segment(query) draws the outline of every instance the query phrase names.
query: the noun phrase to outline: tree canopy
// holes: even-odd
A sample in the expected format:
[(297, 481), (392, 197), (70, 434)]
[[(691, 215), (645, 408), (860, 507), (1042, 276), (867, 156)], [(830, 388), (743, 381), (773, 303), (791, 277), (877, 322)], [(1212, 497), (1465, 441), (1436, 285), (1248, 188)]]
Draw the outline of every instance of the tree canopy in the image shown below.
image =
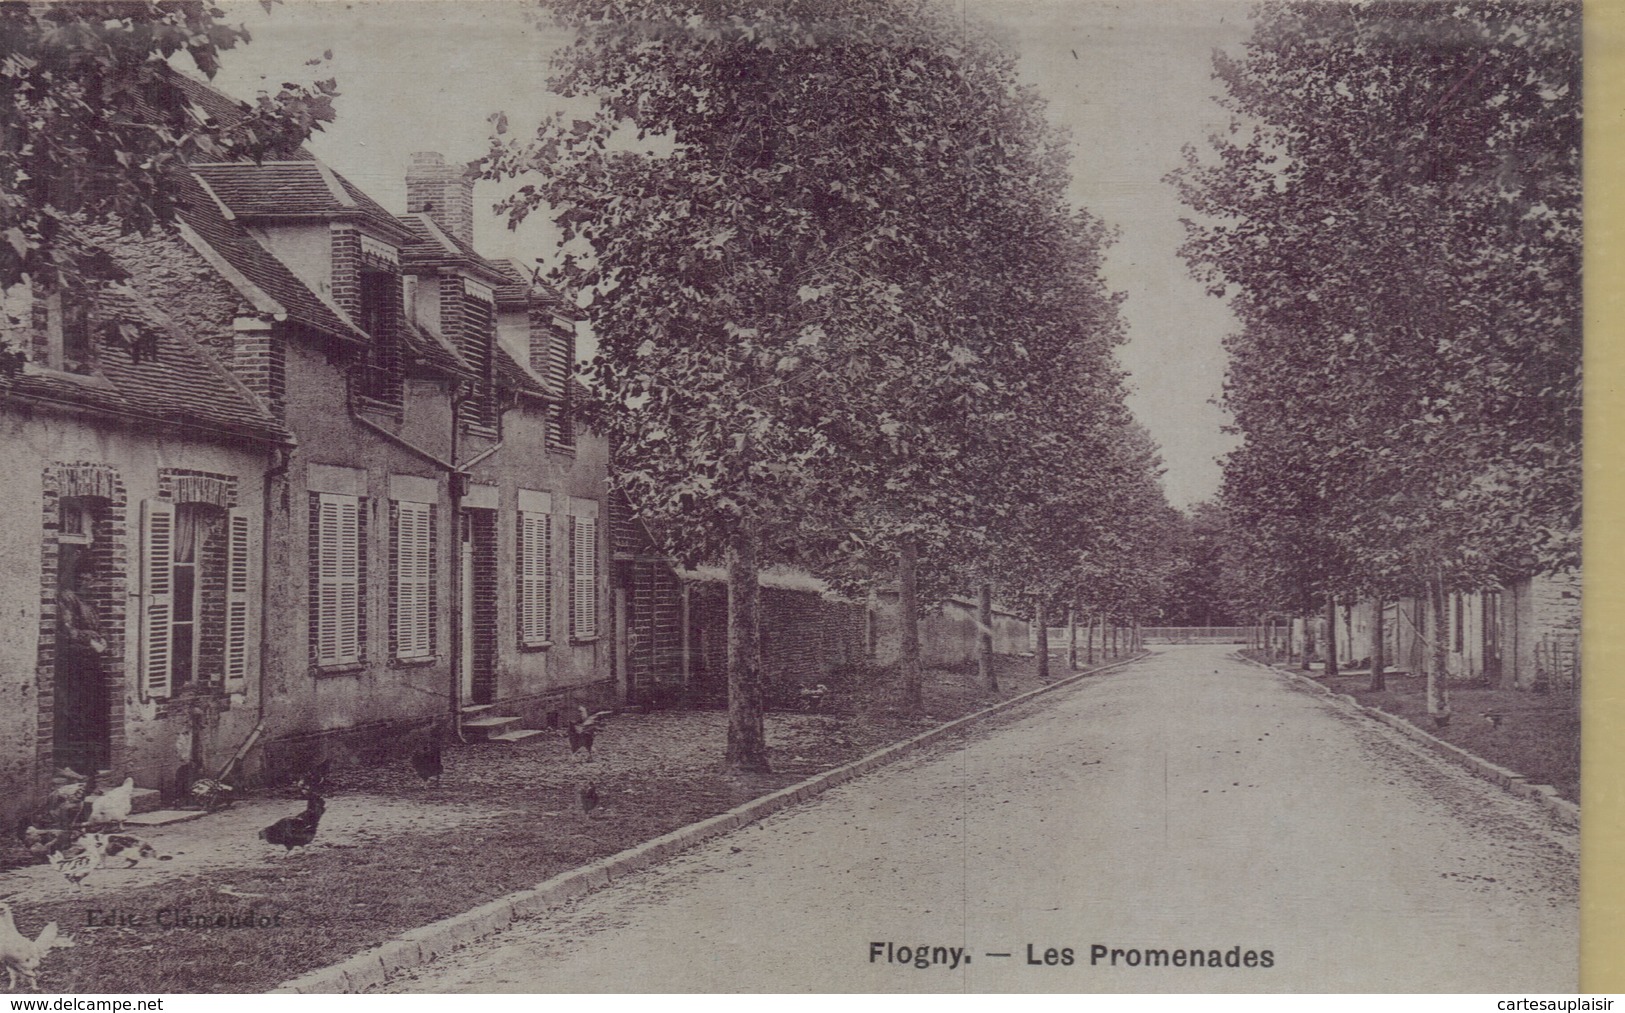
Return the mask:
[(65, 287), (91, 291), (121, 278), (117, 266), (85, 239), (79, 224), (116, 224), (125, 231), (142, 231), (174, 220), (179, 192), (177, 175), (188, 162), (242, 158), (259, 159), (294, 150), (333, 116), (334, 80), (282, 85), (276, 94), (261, 94), (247, 112), (222, 123), (178, 85), (171, 60), (183, 60), (212, 78), (224, 53), (249, 41), (247, 29), (226, 24), (220, 7), (202, 0), (73, 1), (0, 3), (0, 95), (0, 291), (27, 280), (49, 291)]

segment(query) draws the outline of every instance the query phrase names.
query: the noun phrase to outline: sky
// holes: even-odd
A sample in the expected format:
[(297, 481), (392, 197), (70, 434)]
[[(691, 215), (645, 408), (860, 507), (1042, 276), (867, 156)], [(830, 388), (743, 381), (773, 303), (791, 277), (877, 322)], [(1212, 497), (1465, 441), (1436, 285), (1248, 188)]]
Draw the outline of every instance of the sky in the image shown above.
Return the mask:
[[(1072, 134), (1073, 200), (1120, 230), (1106, 261), (1107, 283), (1124, 294), (1128, 339), (1118, 356), (1130, 375), (1130, 406), (1162, 449), (1168, 499), (1181, 508), (1216, 494), (1220, 476), (1215, 458), (1234, 445), (1218, 405), (1225, 363), (1221, 341), (1235, 324), (1225, 307), (1192, 279), (1178, 254), (1185, 211), (1164, 176), (1181, 163), (1181, 149), (1225, 128), (1228, 117), (1212, 98), (1218, 88), (1210, 77), (1214, 49), (1236, 50), (1247, 36), (1247, 3), (1233, 0), (957, 0), (963, 17), (987, 24), (1019, 53), (1019, 73), (1048, 99), (1050, 120)], [(472, 161), (487, 149), (490, 113), (504, 111), (516, 131), (524, 131), (563, 102), (546, 89), (547, 58), (564, 39), (532, 21), (523, 4), (509, 0), (388, 0), (384, 2), (289, 0), (267, 13), (257, 4), (227, 0), (227, 20), (248, 25), (254, 41), (225, 57), (216, 85), (240, 97), (329, 74), (338, 79), (337, 121), (308, 145), (317, 155), (394, 211), (404, 211), (404, 171), (412, 151), (439, 150), (451, 161)], [(531, 262), (550, 253), (558, 238), (550, 223), (534, 219), (515, 234), (486, 210), (503, 192), (498, 184), (483, 184), (476, 194), (476, 241), (484, 253)], [(305, 65), (326, 51), (333, 54), (323, 67)]]

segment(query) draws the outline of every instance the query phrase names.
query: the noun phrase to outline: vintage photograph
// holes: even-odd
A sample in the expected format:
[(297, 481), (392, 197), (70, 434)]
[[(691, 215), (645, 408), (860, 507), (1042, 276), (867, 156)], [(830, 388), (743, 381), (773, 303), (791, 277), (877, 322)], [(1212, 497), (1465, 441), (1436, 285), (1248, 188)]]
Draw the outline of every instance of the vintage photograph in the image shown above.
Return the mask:
[(1580, 0), (4, 0), (0, 14), (0, 719), (0, 959), (10, 991), (71, 994), (429, 992), (1574, 992), (1579, 982), (1582, 69)]

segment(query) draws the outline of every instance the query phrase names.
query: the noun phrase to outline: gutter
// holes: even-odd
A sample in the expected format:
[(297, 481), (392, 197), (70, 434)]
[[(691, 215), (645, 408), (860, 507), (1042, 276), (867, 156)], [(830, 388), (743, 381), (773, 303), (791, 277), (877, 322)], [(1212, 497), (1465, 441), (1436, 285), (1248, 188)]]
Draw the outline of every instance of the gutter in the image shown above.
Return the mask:
[(0, 393), (0, 402), (24, 402), (48, 409), (63, 410), (75, 414), (85, 414), (147, 424), (172, 429), (189, 430), (218, 437), (228, 437), (234, 442), (246, 440), (273, 448), (288, 448), (294, 445), (292, 439), (256, 433), (246, 428), (240, 431), (122, 410), (61, 400), (13, 391)]

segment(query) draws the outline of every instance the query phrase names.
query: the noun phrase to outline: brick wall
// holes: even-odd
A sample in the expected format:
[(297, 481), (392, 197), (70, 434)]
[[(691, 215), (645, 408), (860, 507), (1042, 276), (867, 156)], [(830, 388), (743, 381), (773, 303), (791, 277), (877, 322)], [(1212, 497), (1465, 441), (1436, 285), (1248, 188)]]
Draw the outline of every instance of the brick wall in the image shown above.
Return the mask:
[[(833, 600), (811, 591), (763, 587), (760, 598), (763, 669), (769, 705), (786, 706), (798, 688), (829, 681), (831, 668), (863, 660), (865, 648), (866, 609), (861, 605)], [(726, 700), (727, 670), (727, 587), (721, 582), (694, 582), (690, 584), (689, 614), (691, 685), (696, 698), (713, 701)]]
[(427, 213), (447, 233), (472, 246), (473, 240), (473, 183), (465, 178), (462, 167), (446, 163), (439, 152), (413, 152), (406, 177), (407, 209), (408, 214)]

